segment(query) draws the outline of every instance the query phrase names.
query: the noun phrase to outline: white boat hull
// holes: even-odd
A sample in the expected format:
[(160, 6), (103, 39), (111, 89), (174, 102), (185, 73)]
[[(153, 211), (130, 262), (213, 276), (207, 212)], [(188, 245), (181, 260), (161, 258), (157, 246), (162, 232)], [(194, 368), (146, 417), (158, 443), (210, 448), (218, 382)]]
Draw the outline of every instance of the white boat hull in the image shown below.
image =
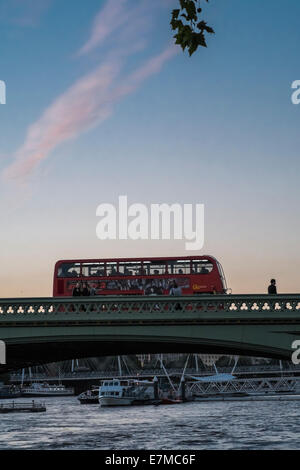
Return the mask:
[(53, 396), (57, 397), (59, 396), (63, 397), (68, 396), (73, 396), (75, 392), (71, 391), (56, 392), (42, 391), (23, 391), (22, 394), (22, 396), (27, 397), (49, 397)]
[(116, 397), (104, 396), (100, 396), (99, 398), (99, 402), (101, 406), (130, 406), (134, 400), (134, 398), (128, 397)]

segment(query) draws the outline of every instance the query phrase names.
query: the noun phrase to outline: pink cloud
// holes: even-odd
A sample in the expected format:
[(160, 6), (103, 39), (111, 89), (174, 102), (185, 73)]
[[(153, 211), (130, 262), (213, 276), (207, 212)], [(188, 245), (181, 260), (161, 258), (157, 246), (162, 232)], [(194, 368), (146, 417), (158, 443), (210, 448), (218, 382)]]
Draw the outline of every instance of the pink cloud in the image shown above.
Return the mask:
[(132, 74), (131, 79), (134, 82), (139, 83), (141, 82), (150, 76), (160, 71), (165, 62), (172, 58), (176, 54), (178, 53), (178, 49), (172, 45), (163, 50), (160, 54), (149, 59), (143, 66), (139, 68)]
[(90, 37), (80, 50), (78, 54), (80, 55), (85, 54), (89, 52), (104, 41), (108, 36), (118, 29), (125, 23), (129, 20), (130, 14), (128, 11), (128, 7), (127, 0), (108, 0), (106, 4), (102, 10), (98, 13), (94, 21), (93, 27), (91, 32)]
[(100, 66), (96, 70), (82, 78), (59, 97), (55, 101), (43, 114), (39, 120), (29, 127), (24, 144), (17, 151), (14, 156), (15, 160), (3, 173), (3, 177), (24, 179), (30, 174), (40, 161), (47, 157), (49, 153), (61, 143), (75, 137), (80, 133), (86, 130), (97, 122), (107, 118), (110, 113), (107, 95), (111, 84), (119, 71), (119, 66), (113, 63)]
[(171, 5), (178, 0), (115, 0), (107, 0), (105, 5), (96, 16), (88, 40), (79, 51), (77, 55), (84, 55), (101, 46), (109, 36), (112, 42), (130, 40), (134, 34), (136, 39), (139, 34), (144, 33), (151, 28), (153, 13), (157, 10), (162, 10), (162, 8), (166, 8), (170, 9)]
[[(152, 57), (127, 76), (122, 72), (126, 59), (138, 50), (143, 39), (138, 32), (138, 40), (119, 43), (109, 51), (107, 60), (103, 64), (81, 78), (71, 86), (46, 109), (38, 120), (29, 127), (24, 142), (13, 155), (13, 162), (1, 173), (4, 179), (13, 179), (24, 183), (44, 159), (45, 160), (56, 147), (66, 141), (76, 138), (82, 133), (98, 125), (110, 116), (113, 112), (114, 104), (125, 96), (135, 91), (148, 77), (159, 72), (165, 63), (177, 53), (178, 49), (174, 46), (169, 46), (156, 56)], [(92, 34), (90, 41), (83, 47), (82, 51), (87, 51), (99, 44), (100, 38), (104, 39), (105, 35), (112, 31), (112, 24), (117, 14), (125, 5), (127, 0), (120, 0), (109, 13), (106, 9), (112, 0), (108, 0), (106, 7), (102, 11), (102, 21), (105, 17), (107, 21), (107, 30), (103, 29), (101, 35), (96, 36)], [(132, 38), (133, 31), (131, 29), (129, 34), (125, 24), (119, 31), (120, 35)], [(138, 11), (134, 8), (130, 13), (136, 15)], [(99, 28), (99, 17), (96, 23)], [(144, 18), (142, 14), (141, 24)], [(101, 29), (97, 28), (98, 34)]]

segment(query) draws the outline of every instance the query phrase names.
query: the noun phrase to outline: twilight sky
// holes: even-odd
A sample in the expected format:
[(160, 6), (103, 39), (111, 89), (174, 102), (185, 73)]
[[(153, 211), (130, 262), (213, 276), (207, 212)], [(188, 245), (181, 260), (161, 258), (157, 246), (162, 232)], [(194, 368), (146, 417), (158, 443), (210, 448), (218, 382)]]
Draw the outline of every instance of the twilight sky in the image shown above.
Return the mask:
[(26, 0), (0, 0), (0, 77), (7, 85), (7, 105), (0, 105), (0, 208), (1, 212), (0, 297), (51, 295), (54, 264), (58, 259), (187, 255), (184, 241), (101, 241), (96, 238), (96, 208), (101, 203), (117, 203), (119, 195), (127, 195), (129, 203), (205, 203), (205, 244), (201, 254), (213, 254), (222, 264), (233, 293), (265, 292), (270, 277), (276, 277), (279, 292), (300, 292), (299, 216), (299, 190), (300, 107), (291, 103), (291, 83), (299, 78), (300, 6), (299, 0), (226, 0), (212, 0), (205, 8), (205, 19), (217, 32), (209, 37), (207, 50), (199, 50), (190, 58), (173, 44), (169, 12), (178, 4), (177, 0)]

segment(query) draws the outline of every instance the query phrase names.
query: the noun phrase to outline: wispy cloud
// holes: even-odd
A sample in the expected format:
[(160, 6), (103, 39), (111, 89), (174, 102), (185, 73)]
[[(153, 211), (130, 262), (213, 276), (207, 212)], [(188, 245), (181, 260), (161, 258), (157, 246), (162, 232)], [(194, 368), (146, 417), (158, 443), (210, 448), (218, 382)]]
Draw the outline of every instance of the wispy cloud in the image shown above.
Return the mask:
[[(68, 140), (75, 138), (87, 130), (101, 123), (111, 115), (115, 103), (125, 96), (133, 92), (150, 76), (160, 71), (164, 64), (178, 52), (175, 46), (167, 46), (163, 51), (147, 60), (126, 76), (123, 71), (127, 59), (135, 52), (136, 46), (122, 44), (123, 53), (120, 57), (120, 46), (117, 42), (115, 47), (110, 50), (106, 60), (92, 71), (84, 76), (75, 83), (60, 96), (47, 108), (39, 119), (29, 127), (24, 143), (13, 155), (13, 162), (1, 173), (4, 179), (15, 179), (20, 182), (24, 182), (45, 158), (60, 144)], [(82, 53), (86, 53), (100, 43), (108, 35), (114, 31), (115, 17), (125, 8), (126, 0), (109, 0), (99, 15), (93, 28), (91, 38), (81, 50)], [(118, 35), (124, 34), (124, 28), (119, 23), (118, 30)], [(136, 15), (137, 11), (134, 7), (128, 14)], [(102, 28), (100, 18), (106, 23)], [(112, 11), (107, 7), (114, 5)], [(98, 34), (94, 33), (97, 28)], [(143, 11), (139, 10), (141, 16)]]
[(132, 12), (128, 10), (128, 4), (127, 0), (108, 0), (106, 4), (102, 10), (97, 14), (93, 24), (92, 30), (89, 38), (79, 51), (78, 54), (80, 55), (88, 53), (103, 42), (104, 42), (107, 37), (117, 30), (128, 21)]
[(123, 39), (126, 35), (128, 38), (133, 29), (136, 35), (144, 30), (144, 32), (151, 26), (152, 16), (155, 10), (161, 10), (166, 7), (170, 9), (172, 5), (176, 5), (178, 0), (139, 0), (134, 2), (131, 0), (107, 0), (106, 4), (95, 17), (90, 35), (85, 44), (78, 50), (78, 55), (83, 55), (90, 52), (104, 43), (109, 36), (111, 41), (115, 38), (118, 40)]
[(24, 143), (16, 152), (13, 164), (3, 171), (4, 177), (23, 179), (27, 177), (39, 163), (42, 160), (47, 157), (49, 153), (61, 143), (65, 141), (73, 138), (99, 121), (107, 118), (110, 112), (107, 96), (110, 86), (119, 71), (118, 65), (113, 63), (100, 66), (96, 70), (82, 78), (59, 97), (55, 101), (43, 114), (39, 120), (30, 126)]
[(3, 21), (20, 26), (29, 27), (36, 26), (39, 22), (41, 18), (51, 5), (52, 1), (53, 0), (2, 0), (0, 7), (0, 21)]

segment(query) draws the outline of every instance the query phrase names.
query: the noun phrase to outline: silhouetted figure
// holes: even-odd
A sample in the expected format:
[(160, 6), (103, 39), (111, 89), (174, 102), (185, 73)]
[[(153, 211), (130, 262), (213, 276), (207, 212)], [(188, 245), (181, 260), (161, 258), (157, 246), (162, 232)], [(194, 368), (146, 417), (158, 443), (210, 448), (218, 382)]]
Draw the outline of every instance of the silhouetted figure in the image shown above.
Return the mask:
[(209, 271), (205, 266), (203, 267), (202, 268), (200, 272), (200, 274), (208, 274), (209, 272)]
[(177, 296), (181, 296), (182, 295), (182, 291), (180, 287), (178, 287), (177, 283), (174, 281), (170, 289), (169, 295)]
[(93, 285), (90, 289), (90, 296), (95, 296), (96, 294), (96, 289)]
[(268, 294), (277, 294), (276, 280), (275, 279), (271, 279), (270, 284), (268, 288)]
[[(172, 286), (170, 290), (170, 295), (173, 296), (181, 296), (182, 294), (182, 292), (181, 287), (178, 287), (177, 283), (174, 281)], [(175, 310), (182, 310), (182, 308), (180, 304), (178, 302), (175, 307)]]
[(82, 294), (82, 288), (80, 284), (81, 283), (77, 283), (74, 289), (73, 290), (72, 294), (74, 297), (79, 296), (83, 295)]
[(82, 294), (80, 295), (85, 296), (90, 296), (90, 290), (89, 286), (87, 282), (84, 282), (83, 285)]

